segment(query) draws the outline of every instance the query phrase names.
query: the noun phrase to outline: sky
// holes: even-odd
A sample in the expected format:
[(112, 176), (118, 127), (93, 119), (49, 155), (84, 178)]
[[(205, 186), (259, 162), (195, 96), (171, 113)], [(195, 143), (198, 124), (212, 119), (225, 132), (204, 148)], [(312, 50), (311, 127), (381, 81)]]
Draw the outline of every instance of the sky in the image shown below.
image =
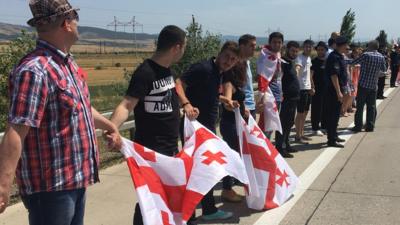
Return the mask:
[[(275, 0), (149, 0), (69, 0), (72, 5), (80, 8), (80, 25), (104, 28), (113, 21), (115, 15), (120, 22), (129, 22), (134, 15), (138, 23), (143, 24), (143, 32), (157, 34), (165, 25), (174, 24), (184, 28), (189, 24), (193, 14), (204, 29), (212, 33), (226, 35), (239, 35), (248, 33), (264, 38), (269, 32), (279, 30), (284, 33), (285, 39), (304, 40), (311, 36), (313, 40), (325, 39), (331, 32), (340, 30), (342, 19), (348, 9), (355, 11), (357, 28), (354, 41), (365, 41), (375, 38), (383, 28), (388, 35), (389, 41), (400, 36), (400, 16), (398, 12), (400, 8), (400, 0)], [(25, 25), (27, 20), (32, 17), (28, 4), (28, 0), (0, 0), (0, 22)], [(124, 31), (121, 26), (118, 31)], [(133, 28), (126, 28), (127, 32)], [(138, 32), (142, 31), (138, 26)]]

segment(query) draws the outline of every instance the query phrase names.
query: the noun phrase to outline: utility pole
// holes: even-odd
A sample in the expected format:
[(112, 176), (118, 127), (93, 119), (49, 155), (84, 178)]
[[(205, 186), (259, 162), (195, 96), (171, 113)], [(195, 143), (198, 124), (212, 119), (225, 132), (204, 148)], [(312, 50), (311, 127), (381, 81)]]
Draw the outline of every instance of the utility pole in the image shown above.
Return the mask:
[(127, 23), (127, 25), (131, 25), (132, 27), (133, 36), (134, 40), (134, 45), (136, 57), (137, 55), (138, 46), (137, 42), (136, 29), (137, 25), (139, 27), (141, 27), (142, 31), (143, 34), (143, 24), (141, 24), (136, 21), (136, 17), (134, 15), (131, 21)]

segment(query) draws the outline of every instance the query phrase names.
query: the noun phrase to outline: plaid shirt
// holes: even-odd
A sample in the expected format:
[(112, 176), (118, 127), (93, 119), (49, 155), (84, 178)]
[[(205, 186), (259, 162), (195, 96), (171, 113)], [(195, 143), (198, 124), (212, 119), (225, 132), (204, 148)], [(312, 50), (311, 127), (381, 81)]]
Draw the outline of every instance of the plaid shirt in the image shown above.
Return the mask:
[(364, 88), (371, 89), (377, 89), (378, 80), (380, 71), (381, 72), (386, 72), (387, 68), (385, 59), (383, 55), (376, 51), (371, 51), (373, 52), (366, 52), (360, 57), (352, 61), (352, 65), (359, 64), (361, 65), (361, 70), (360, 75), (359, 86)]
[(25, 139), (16, 173), (17, 182), (22, 196), (38, 192), (47, 192), (78, 189), (83, 188), (98, 181), (98, 155), (94, 124), (92, 116), (89, 92), (88, 87), (83, 77), (83, 72), (77, 65), (71, 55), (64, 53), (47, 43), (39, 40), (36, 49), (23, 58), (10, 75), (9, 79), (10, 109), (8, 118), (9, 123), (29, 126), (30, 129)]

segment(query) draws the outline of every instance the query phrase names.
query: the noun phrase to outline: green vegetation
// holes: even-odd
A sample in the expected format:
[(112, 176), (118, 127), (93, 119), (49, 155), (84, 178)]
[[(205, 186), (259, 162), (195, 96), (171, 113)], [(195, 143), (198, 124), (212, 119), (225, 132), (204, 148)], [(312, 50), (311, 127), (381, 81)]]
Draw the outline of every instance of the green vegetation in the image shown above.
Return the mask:
[(180, 76), (191, 64), (204, 60), (217, 55), (220, 49), (222, 43), (221, 36), (212, 34), (207, 31), (204, 35), (203, 33), (202, 26), (196, 22), (194, 17), (192, 17), (192, 21), (186, 29), (187, 37), (187, 44), (186, 48), (185, 53), (180, 62), (173, 66), (172, 69), (176, 75)]
[(355, 12), (350, 9), (346, 12), (346, 13), (343, 19), (341, 27), (340, 34), (346, 37), (349, 41), (351, 43), (355, 35), (356, 26), (355, 21)]
[(0, 131), (4, 130), (5, 126), (8, 108), (8, 76), (13, 68), (19, 61), (23, 56), (34, 48), (35, 44), (35, 38), (30, 34), (24, 31), (22, 31), (20, 36), (1, 49), (2, 54), (0, 58)]

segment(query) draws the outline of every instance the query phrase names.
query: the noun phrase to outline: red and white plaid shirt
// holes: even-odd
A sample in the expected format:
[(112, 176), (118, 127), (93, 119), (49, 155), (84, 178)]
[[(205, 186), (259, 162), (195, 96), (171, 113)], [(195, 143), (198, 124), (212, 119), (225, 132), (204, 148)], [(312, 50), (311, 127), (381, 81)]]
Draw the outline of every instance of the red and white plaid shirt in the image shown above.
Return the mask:
[(21, 157), (17, 168), (16, 175), (21, 195), (27, 195), (38, 192), (47, 192), (78, 189), (83, 188), (98, 181), (98, 165), (99, 159), (96, 140), (94, 123), (92, 115), (89, 92), (84, 73), (77, 65), (71, 55), (62, 52), (46, 42), (39, 40), (36, 49), (23, 58), (10, 75), (9, 79), (10, 107), (8, 119), (9, 123), (23, 125), (31, 127), (25, 139)]

